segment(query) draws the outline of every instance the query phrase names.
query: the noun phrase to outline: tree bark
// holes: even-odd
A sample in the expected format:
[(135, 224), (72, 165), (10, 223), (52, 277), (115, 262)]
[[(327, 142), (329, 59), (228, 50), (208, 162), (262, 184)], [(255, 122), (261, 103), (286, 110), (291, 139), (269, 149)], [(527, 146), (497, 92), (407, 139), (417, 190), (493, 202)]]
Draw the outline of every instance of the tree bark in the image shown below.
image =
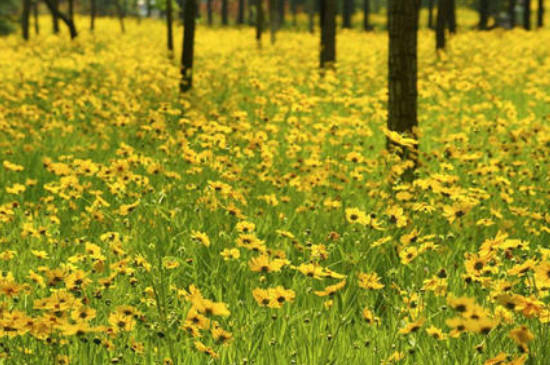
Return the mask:
[(313, 34), (315, 29), (315, 11), (316, 13), (315, 4), (315, 0), (307, 0), (308, 12), (308, 18), (309, 22), (308, 29), (309, 27), (309, 32)]
[(292, 17), (292, 26), (295, 27), (297, 26), (297, 0), (290, 0), (290, 4)]
[(184, 27), (183, 42), (181, 64), (181, 72), (180, 89), (181, 93), (189, 91), (192, 87), (193, 75), (192, 75), (194, 52), (195, 25), (196, 19), (195, 14), (197, 5), (196, 0), (185, 0), (184, 19)]
[(248, 16), (248, 23), (251, 27), (252, 26), (255, 24), (255, 20), (254, 11), (256, 9), (255, 2), (254, 0), (247, 0)]
[(448, 0), (448, 12), (447, 10), (448, 16), (448, 28), (450, 33), (452, 34), (456, 34), (457, 23), (456, 20), (456, 0)]
[(538, 1), (537, 20), (537, 26), (538, 28), (542, 28), (544, 25), (544, 0), (540, 0)]
[[(415, 137), (415, 130), (418, 124), (417, 119), (417, 52), (419, 15), (421, 0), (388, 0), (389, 57), (388, 66), (389, 66), (388, 83), (389, 96), (388, 103), (388, 120), (387, 125), (389, 130)], [(400, 155), (402, 159), (412, 159), (416, 165), (415, 149), (407, 150), (402, 149)], [(388, 138), (388, 148), (400, 151)], [(412, 172), (408, 172), (404, 176), (412, 176)]]
[(270, 30), (271, 40), (271, 44), (275, 44), (276, 40), (276, 33), (278, 26), (278, 13), (276, 4), (276, 0), (268, 0), (269, 16)]
[(524, 4), (523, 21), (524, 29), (527, 30), (531, 30), (531, 0), (524, 0)]
[(508, 14), (510, 22), (510, 28), (513, 29), (516, 25), (516, 15), (515, 10), (516, 4), (516, 0), (509, 0), (508, 7)]
[(125, 33), (124, 14), (120, 1), (121, 0), (115, 0), (115, 4), (121, 30), (122, 33)]
[(487, 30), (488, 28), (489, 12), (489, 0), (480, 0), (479, 11), (479, 23), (478, 28), (481, 30)]
[(56, 16), (55, 17), (55, 18), (60, 19), (66, 24), (69, 30), (71, 39), (77, 38), (78, 34), (78, 33), (74, 23), (70, 18), (69, 16), (60, 12), (57, 6), (59, 4), (54, 0), (44, 0), (45, 3), (52, 14), (52, 17)]
[(68, 0), (68, 14), (70, 19), (74, 22), (74, 0)]
[(343, 0), (342, 14), (343, 24), (343, 28), (347, 28), (348, 29), (352, 28), (352, 21), (353, 5), (353, 0)]
[(434, 16), (433, 18), (434, 2), (436, 0), (428, 0), (428, 28), (430, 29), (434, 29)]
[(262, 0), (255, 0), (256, 2), (256, 42), (257, 40), (259, 46), (261, 46), (261, 39), (263, 30), (264, 16), (264, 11), (263, 7)]
[(372, 29), (369, 19), (370, 15), (370, 0), (363, 0), (363, 29), (366, 31), (368, 31)]
[(239, 0), (238, 3), (238, 9), (237, 24), (239, 25), (243, 25), (245, 21), (245, 0)]
[(320, 65), (321, 69), (334, 68), (336, 60), (336, 0), (320, 0), (320, 19), (321, 33), (320, 56)]
[(34, 24), (35, 34), (38, 35), (39, 33), (39, 14), (38, 10), (39, 0), (35, 0), (33, 3), (33, 8)]
[(96, 0), (91, 0), (90, 6), (91, 4), (90, 15), (90, 28), (92, 32), (95, 30), (95, 21), (97, 8), (96, 7)]
[(286, 21), (286, 1), (284, 0), (276, 0), (276, 4), (278, 5), (278, 11), (277, 24), (278, 28), (279, 28), (285, 25)]
[(222, 25), (228, 25), (228, 0), (222, 0), (221, 14), (222, 20)]
[(151, 17), (152, 13), (152, 5), (151, 0), (146, 0), (146, 17)]
[[(56, 12), (50, 11), (52, 13), (53, 31), (54, 34), (59, 34), (60, 29), (59, 26), (59, 18), (58, 14), (59, 10), (59, 0), (52, 0), (52, 6), (57, 10)], [(48, 6), (48, 4), (46, 1), (46, 5)]]
[(173, 7), (172, 0), (166, 0), (166, 11), (167, 33), (167, 47), (170, 54), (171, 56), (173, 53), (174, 48), (173, 41)]
[(446, 44), (446, 29), (448, 24), (449, 16), (448, 18), (449, 10), (449, 0), (439, 0), (438, 3), (437, 13), (436, 34), (436, 50), (444, 49)]
[(213, 0), (207, 0), (207, 21), (209, 26), (212, 26), (213, 24)]
[(23, 8), (21, 20), (22, 31), (22, 35), (24, 40), (27, 41), (29, 40), (30, 20), (31, 6), (31, 0), (23, 0)]

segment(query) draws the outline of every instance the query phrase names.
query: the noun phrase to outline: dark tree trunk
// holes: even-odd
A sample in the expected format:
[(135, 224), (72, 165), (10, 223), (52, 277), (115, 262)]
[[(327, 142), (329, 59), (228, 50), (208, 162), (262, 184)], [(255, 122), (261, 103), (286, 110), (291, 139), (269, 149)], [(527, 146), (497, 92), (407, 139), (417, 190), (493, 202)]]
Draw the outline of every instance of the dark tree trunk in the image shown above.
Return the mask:
[(124, 14), (120, 0), (115, 0), (115, 4), (121, 30), (122, 33), (125, 33)]
[(523, 21), (524, 29), (527, 30), (531, 30), (531, 0), (524, 0), (524, 4)]
[(352, 22), (353, 4), (353, 0), (343, 0), (342, 12), (343, 28), (347, 28), (348, 29), (352, 28)]
[(212, 26), (213, 24), (213, 0), (207, 0), (207, 21), (209, 26)]
[(255, 0), (256, 2), (256, 40), (258, 43), (258, 45), (261, 45), (261, 39), (263, 30), (264, 18), (264, 10), (262, 2), (262, 0)]
[(185, 92), (191, 89), (192, 85), (192, 79), (193, 59), (194, 47), (195, 25), (196, 19), (195, 14), (197, 5), (196, 0), (185, 0), (184, 19), (184, 29), (182, 53), (181, 66), (181, 70), (180, 91)]
[[(389, 130), (414, 137), (417, 124), (417, 52), (420, 0), (388, 0), (389, 58), (388, 88), (389, 92), (388, 107), (388, 121), (387, 125)], [(402, 159), (411, 159), (416, 162), (415, 150), (401, 150), (400, 155)], [(388, 139), (388, 148), (400, 151)], [(412, 169), (404, 175), (412, 178)]]
[(370, 0), (363, 0), (363, 27), (365, 31), (368, 31), (372, 29), (372, 28), (369, 21), (370, 13)]
[(278, 12), (276, 0), (268, 0), (269, 16), (271, 42), (273, 45), (276, 41), (276, 31), (278, 27)]
[(488, 28), (489, 12), (489, 0), (480, 0), (479, 7), (479, 23), (478, 28), (481, 30), (487, 30)]
[(29, 40), (30, 21), (31, 5), (31, 0), (23, 0), (23, 8), (21, 22), (23, 39), (27, 41)]
[[(60, 30), (59, 25), (59, 15), (58, 17), (59, 9), (59, 0), (52, 0), (52, 6), (58, 11), (49, 11), (52, 13), (53, 31), (54, 34), (58, 34)], [(46, 1), (46, 5), (48, 5), (48, 4)]]
[(97, 12), (96, 5), (96, 0), (91, 0), (90, 6), (91, 4), (90, 15), (90, 27), (91, 31), (93, 31), (95, 30), (95, 26), (96, 10)]
[(452, 34), (456, 34), (457, 23), (456, 22), (456, 0), (449, 0), (448, 3), (448, 28), (450, 33)]
[(248, 23), (251, 27), (252, 26), (255, 24), (254, 11), (256, 8), (255, 1), (253, 0), (247, 0), (248, 14)]
[(222, 25), (228, 25), (228, 0), (222, 0), (221, 15), (222, 21)]
[(434, 16), (433, 18), (434, 2), (436, 0), (428, 0), (428, 28), (433, 29), (434, 29)]
[(77, 38), (78, 34), (74, 22), (71, 20), (69, 16), (60, 12), (57, 6), (55, 6), (59, 4), (54, 0), (44, 0), (44, 1), (52, 15), (53, 17), (55, 14), (55, 17), (62, 20), (67, 26), (69, 30), (71, 39)]
[(538, 2), (537, 21), (537, 26), (538, 28), (542, 28), (544, 25), (544, 0), (539, 0)]
[(245, 0), (239, 0), (238, 3), (238, 11), (237, 24), (242, 25), (244, 24), (245, 20)]
[(278, 26), (279, 28), (284, 25), (285, 25), (286, 21), (286, 1), (284, 0), (276, 0), (276, 2), (278, 5), (278, 22), (277, 20)]
[(166, 0), (166, 11), (167, 33), (167, 46), (168, 50), (170, 53), (171, 56), (172, 54), (174, 49), (173, 40), (173, 13), (172, 0)]
[(449, 4), (450, 0), (439, 0), (438, 3), (437, 15), (436, 32), (436, 50), (445, 49), (446, 38), (446, 34), (445, 34), (449, 19), (448, 15), (449, 11)]
[(74, 23), (74, 0), (68, 0), (68, 11), (69, 17)]
[(334, 68), (336, 60), (336, 0), (320, 0), (320, 20), (321, 32), (320, 55), (320, 65), (321, 69)]
[(35, 34), (38, 35), (39, 33), (39, 15), (38, 8), (39, 0), (35, 0), (33, 3), (33, 8), (34, 24)]
[(516, 15), (515, 10), (516, 4), (516, 0), (509, 0), (508, 7), (508, 14), (510, 22), (510, 28), (513, 29), (516, 25)]
[(146, 17), (151, 17), (152, 13), (152, 4), (151, 0), (146, 0)]
[(291, 11), (292, 17), (292, 26), (295, 27), (297, 26), (297, 0), (290, 0)]
[(308, 29), (309, 27), (309, 32), (313, 34), (315, 29), (315, 11), (316, 13), (315, 4), (315, 0), (307, 0), (308, 10), (308, 16), (309, 22)]

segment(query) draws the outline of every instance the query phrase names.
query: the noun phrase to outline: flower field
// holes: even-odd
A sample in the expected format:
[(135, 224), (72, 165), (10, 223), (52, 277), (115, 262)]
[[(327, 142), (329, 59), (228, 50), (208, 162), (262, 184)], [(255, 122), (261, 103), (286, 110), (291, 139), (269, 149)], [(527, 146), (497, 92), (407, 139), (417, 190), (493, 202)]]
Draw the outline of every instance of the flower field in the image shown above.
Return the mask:
[[(155, 20), (129, 21), (123, 36), (115, 19), (101, 19), (94, 35), (84, 31), (76, 41), (44, 34), (25, 44), (15, 35), (0, 40), (0, 363), (5, 364), (481, 364), (546, 364), (550, 355), (550, 35), (550, 30), (476, 32), (465, 29), (454, 36), (446, 54), (435, 54), (432, 32), (419, 31), (419, 177), (408, 184), (399, 177), (408, 166), (385, 150), (386, 136), (402, 145), (418, 143), (387, 130), (387, 32), (342, 31), (338, 35), (337, 71), (318, 73), (318, 36), (303, 32), (279, 31), (276, 44), (256, 48), (253, 29), (197, 27), (193, 91), (183, 96), (178, 92), (179, 64), (164, 51), (164, 26)], [(181, 45), (181, 26), (177, 26), (176, 45)]]

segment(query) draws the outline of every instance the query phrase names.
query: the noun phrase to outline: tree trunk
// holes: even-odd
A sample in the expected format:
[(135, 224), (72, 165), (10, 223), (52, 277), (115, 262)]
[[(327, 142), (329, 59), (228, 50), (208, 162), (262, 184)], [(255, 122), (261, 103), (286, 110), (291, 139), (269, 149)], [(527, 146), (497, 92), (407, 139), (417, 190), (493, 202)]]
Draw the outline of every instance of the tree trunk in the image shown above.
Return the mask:
[(290, 4), (292, 17), (292, 26), (295, 27), (297, 26), (297, 0), (290, 0)]
[(166, 0), (166, 11), (167, 33), (167, 47), (170, 54), (171, 56), (173, 53), (174, 48), (173, 41), (173, 13), (172, 0)]
[(336, 0), (320, 0), (320, 19), (321, 33), (320, 56), (320, 65), (321, 69), (334, 68), (336, 60)]
[(152, 5), (151, 0), (146, 0), (146, 17), (151, 17), (152, 13)]
[(39, 0), (35, 0), (33, 3), (33, 8), (34, 24), (35, 34), (38, 35), (39, 33), (39, 14), (38, 10)]
[(516, 25), (516, 15), (515, 10), (516, 4), (516, 0), (509, 0), (508, 7), (508, 14), (510, 22), (510, 28), (513, 29)]
[(448, 16), (448, 28), (450, 33), (452, 34), (456, 34), (457, 23), (456, 22), (456, 0), (448, 0), (448, 12), (447, 10)]
[(221, 14), (222, 20), (222, 25), (228, 25), (228, 0), (222, 0)]
[(254, 0), (247, 0), (248, 16), (248, 24), (252, 27), (255, 23), (254, 10), (256, 9), (255, 2)]
[(449, 10), (449, 4), (450, 0), (439, 0), (438, 3), (437, 13), (436, 34), (436, 50), (445, 49), (446, 38), (445, 40), (446, 34), (445, 34), (448, 23), (449, 17), (448, 18)]
[(284, 0), (277, 0), (278, 8), (278, 28), (285, 25), (286, 21), (286, 1)]
[(96, 10), (97, 12), (96, 5), (96, 0), (91, 0), (90, 6), (91, 4), (90, 15), (90, 27), (91, 31), (93, 31), (95, 30), (95, 26)]
[(370, 0), (363, 0), (363, 27), (365, 31), (368, 31), (372, 29), (372, 28), (369, 21), (370, 13)]
[(245, 0), (239, 0), (238, 3), (238, 11), (237, 24), (239, 25), (243, 25), (245, 21)]
[(184, 19), (184, 29), (182, 53), (181, 66), (180, 92), (186, 92), (192, 88), (192, 79), (193, 59), (194, 47), (195, 25), (196, 19), (195, 14), (197, 5), (196, 0), (185, 0)]
[[(421, 0), (388, 0), (389, 57), (388, 86), (389, 93), (388, 106), (388, 121), (387, 125), (389, 130), (414, 137), (417, 124), (417, 53), (419, 13)], [(403, 160), (412, 159), (416, 166), (415, 149), (411, 150), (401, 150), (400, 156)], [(388, 139), (388, 149), (400, 150)], [(412, 169), (404, 174), (412, 179)]]
[(213, 24), (213, 0), (207, 0), (207, 21), (209, 26), (212, 26)]
[(261, 39), (263, 30), (264, 16), (264, 11), (263, 7), (262, 0), (255, 0), (256, 2), (256, 42), (257, 40), (259, 46), (261, 46)]
[(430, 29), (434, 29), (433, 13), (434, 5), (434, 1), (436, 0), (428, 0), (428, 28)]
[(537, 26), (538, 28), (542, 28), (544, 25), (544, 0), (539, 0), (538, 2), (537, 21)]
[(278, 26), (278, 13), (276, 5), (276, 0), (268, 0), (269, 16), (270, 30), (271, 40), (271, 44), (275, 44), (276, 40), (276, 33)]
[(74, 22), (74, 0), (68, 0), (68, 14), (70, 19)]
[(121, 0), (115, 0), (115, 4), (118, 17), (121, 30), (122, 33), (125, 33), (124, 14), (120, 1)]
[(352, 28), (352, 22), (353, 4), (353, 0), (343, 0), (342, 14), (343, 24), (343, 28), (347, 28), (348, 29)]
[(479, 23), (478, 28), (481, 30), (487, 30), (488, 28), (489, 12), (489, 0), (480, 0), (479, 9)]
[(58, 5), (57, 1), (53, 0), (44, 0), (45, 3), (52, 14), (52, 17), (54, 17), (58, 19), (61, 19), (67, 26), (69, 30), (71, 39), (77, 38), (78, 34), (74, 22), (71, 20), (69, 16), (64, 14), (60, 12), (57, 6)]
[(309, 32), (313, 34), (314, 32), (315, 26), (315, 11), (316, 13), (315, 4), (315, 0), (307, 0), (308, 6), (308, 16), (309, 22), (308, 29), (309, 27)]
[(523, 21), (524, 29), (527, 30), (531, 30), (531, 0), (524, 0), (524, 4)]
[(31, 0), (23, 0), (23, 8), (21, 20), (22, 32), (23, 39), (27, 41), (29, 40), (30, 19), (31, 7)]
[[(56, 12), (50, 11), (52, 13), (53, 31), (54, 34), (59, 34), (60, 29), (59, 26), (59, 15), (58, 17), (59, 9), (59, 0), (52, 0), (52, 6), (57, 10)], [(48, 5), (47, 1), (46, 4), (47, 5)]]

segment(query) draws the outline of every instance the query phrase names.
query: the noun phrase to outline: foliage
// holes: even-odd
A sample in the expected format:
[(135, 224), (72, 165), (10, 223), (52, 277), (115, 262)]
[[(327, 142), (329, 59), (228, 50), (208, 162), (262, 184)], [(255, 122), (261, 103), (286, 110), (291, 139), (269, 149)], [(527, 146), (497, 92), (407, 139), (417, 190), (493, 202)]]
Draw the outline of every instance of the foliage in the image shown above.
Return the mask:
[(16, 0), (3, 0), (0, 3), (0, 36), (7, 35), (15, 31), (16, 11), (17, 13)]

